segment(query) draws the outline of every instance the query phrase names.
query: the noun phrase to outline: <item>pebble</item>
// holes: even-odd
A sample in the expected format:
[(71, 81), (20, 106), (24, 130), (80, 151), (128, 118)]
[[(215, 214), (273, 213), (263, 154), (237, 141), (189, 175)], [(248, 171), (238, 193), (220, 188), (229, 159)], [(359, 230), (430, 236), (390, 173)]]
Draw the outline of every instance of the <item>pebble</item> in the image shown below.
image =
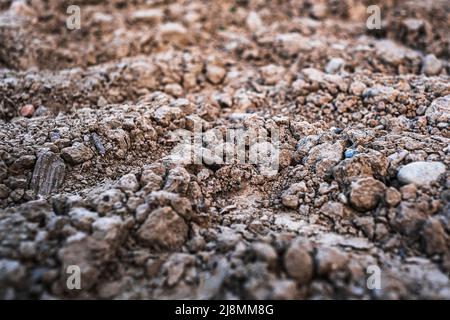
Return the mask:
[(413, 183), (419, 186), (429, 184), (437, 180), (446, 171), (446, 167), (443, 163), (439, 162), (428, 162), (418, 161), (406, 165), (401, 168), (398, 172), (397, 177), (401, 184), (406, 184)]
[(255, 33), (262, 30), (263, 26), (263, 23), (258, 13), (254, 11), (251, 11), (248, 15), (246, 19), (246, 24), (249, 30)]
[(332, 58), (327, 64), (325, 68), (326, 73), (333, 74), (338, 72), (343, 68), (345, 64), (345, 60), (344, 60), (341, 58)]
[(425, 250), (429, 255), (445, 253), (448, 249), (447, 242), (447, 236), (443, 226), (440, 221), (436, 218), (430, 217), (424, 225), (422, 232), (422, 238), (425, 246)]
[(429, 123), (431, 124), (444, 123), (450, 123), (450, 95), (448, 95), (434, 100), (428, 108), (426, 109), (425, 114)]
[(32, 117), (35, 111), (35, 107), (31, 104), (28, 104), (24, 106), (20, 109), (20, 115), (24, 117)]
[(309, 282), (312, 278), (313, 274), (313, 260), (307, 249), (303, 247), (301, 241), (294, 241), (290, 246), (287, 251), (284, 257), (284, 265), (288, 274), (293, 278), (300, 284), (305, 284)]
[(144, 223), (137, 232), (138, 238), (152, 248), (164, 250), (174, 250), (179, 248), (184, 244), (187, 239), (188, 233), (188, 227), (184, 220), (172, 209), (169, 207), (162, 207), (151, 212)]
[(386, 191), (385, 195), (385, 199), (386, 203), (390, 206), (393, 207), (397, 206), (400, 203), (401, 199), (401, 193), (396, 189), (392, 187), (389, 187)]
[(359, 81), (354, 81), (356, 82), (352, 82), (352, 83), (350, 86), (350, 93), (351, 93), (357, 96), (361, 96), (366, 89), (367, 88), (365, 84)]
[(226, 74), (226, 70), (223, 68), (222, 67), (210, 64), (209, 63), (206, 69), (206, 73), (208, 80), (212, 82), (214, 84), (218, 84), (222, 82)]
[(160, 26), (159, 33), (160, 36), (163, 40), (179, 44), (182, 44), (186, 43), (187, 39), (187, 30), (183, 25), (179, 23), (170, 22)]
[(62, 156), (64, 160), (73, 165), (75, 165), (83, 163), (93, 158), (94, 154), (90, 148), (81, 143), (75, 142), (72, 147), (63, 148), (61, 151), (61, 156)]
[(351, 183), (350, 199), (350, 203), (357, 209), (363, 211), (367, 211), (375, 208), (380, 200), (383, 198), (384, 192), (386, 187), (382, 182), (370, 177), (361, 178)]
[(442, 69), (443, 65), (441, 61), (433, 54), (427, 54), (423, 60), (422, 65), (422, 73), (424, 73), (428, 76), (435, 76), (439, 74)]
[(140, 186), (135, 174), (130, 173), (121, 177), (119, 181), (119, 186), (123, 191), (127, 191), (127, 190), (135, 192), (138, 190), (139, 190)]
[(153, 25), (157, 24), (161, 22), (164, 16), (164, 14), (162, 10), (158, 9), (145, 9), (141, 10), (138, 10), (133, 12), (130, 17), (133, 22), (143, 22), (148, 23)]
[(345, 158), (351, 158), (357, 154), (358, 152), (356, 150), (352, 149), (347, 149), (344, 154)]

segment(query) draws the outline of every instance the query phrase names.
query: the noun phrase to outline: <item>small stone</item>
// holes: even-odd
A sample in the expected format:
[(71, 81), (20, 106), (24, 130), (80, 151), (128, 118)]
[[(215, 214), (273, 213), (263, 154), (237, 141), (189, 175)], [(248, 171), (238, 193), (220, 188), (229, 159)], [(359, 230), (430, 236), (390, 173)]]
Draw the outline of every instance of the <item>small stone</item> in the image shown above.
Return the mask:
[(427, 54), (423, 60), (422, 65), (422, 73), (424, 73), (428, 76), (434, 76), (439, 74), (442, 69), (443, 65), (441, 61), (433, 54)]
[(442, 225), (438, 219), (432, 217), (427, 220), (424, 226), (422, 232), (422, 238), (425, 246), (425, 250), (428, 255), (438, 254), (443, 253), (447, 251), (447, 238), (446, 233)]
[(2, 184), (0, 184), (0, 199), (4, 199), (8, 198), (9, 194), (10, 196), (10, 191), (11, 191), (6, 185)]
[(277, 280), (273, 282), (272, 283), (272, 290), (271, 299), (280, 300), (292, 300), (296, 298), (297, 292), (297, 285), (295, 281), (286, 279), (286, 280), (282, 279), (284, 280)]
[(18, 261), (6, 259), (0, 259), (0, 284), (18, 284), (25, 278), (26, 272), (25, 267), (18, 262)]
[(276, 265), (277, 259), (277, 253), (274, 248), (270, 245), (266, 243), (261, 242), (257, 242), (252, 245), (253, 252), (255, 253), (256, 257), (262, 260), (267, 262), (272, 267)]
[(20, 189), (20, 188), (12, 191), (10, 195), (11, 199), (15, 202), (18, 202), (23, 197), (25, 192), (24, 189)]
[(34, 257), (36, 254), (36, 243), (31, 241), (25, 241), (20, 244), (20, 246), (19, 250), (22, 257), (26, 259), (30, 259)]
[(284, 206), (294, 209), (298, 207), (299, 201), (299, 199), (297, 195), (293, 195), (287, 194), (289, 195), (283, 195), (282, 198), (282, 202)]
[(375, 224), (374, 219), (371, 217), (357, 217), (353, 222), (357, 227), (361, 228), (365, 235), (370, 239), (372, 239), (374, 234)]
[(398, 171), (397, 177), (401, 184), (406, 184), (413, 183), (417, 185), (425, 185), (438, 180), (439, 176), (446, 172), (446, 167), (444, 163), (438, 162), (429, 162), (417, 161), (404, 166)]
[(184, 26), (179, 23), (170, 22), (162, 25), (161, 26), (159, 30), (159, 34), (162, 39), (162, 40), (179, 44), (183, 44), (186, 43), (187, 39), (187, 30)]
[(300, 284), (305, 284), (309, 282), (312, 278), (313, 274), (313, 260), (307, 249), (302, 245), (301, 241), (294, 241), (290, 246), (287, 251), (284, 257), (284, 265), (288, 274), (293, 278)]
[(249, 30), (255, 33), (262, 30), (263, 26), (263, 23), (258, 13), (254, 11), (251, 11), (248, 15), (246, 19), (246, 24)]
[(356, 150), (352, 149), (347, 149), (344, 153), (345, 158), (351, 158), (357, 154), (358, 152)]
[(425, 114), (429, 123), (431, 124), (444, 123), (450, 123), (450, 95), (448, 95), (434, 100), (428, 108), (426, 109)]
[(218, 235), (217, 240), (217, 245), (218, 249), (224, 252), (229, 251), (236, 247), (236, 246), (242, 238), (242, 236), (238, 233), (233, 230), (226, 228)]
[(14, 162), (10, 168), (10, 170), (14, 171), (15, 172), (22, 172), (25, 170), (33, 168), (34, 165), (36, 161), (36, 157), (33, 155), (24, 155), (19, 158), (15, 161)]
[(24, 117), (32, 117), (35, 111), (35, 107), (31, 104), (28, 104), (24, 106), (20, 109), (20, 115)]
[(140, 182), (143, 187), (146, 194), (151, 192), (154, 191), (160, 190), (162, 186), (163, 180), (160, 176), (156, 175), (152, 170), (144, 170), (141, 175), (141, 177)]
[(403, 200), (415, 200), (417, 195), (417, 187), (415, 184), (411, 183), (401, 187), (400, 190), (401, 196)]
[(314, 45), (309, 41), (306, 40), (308, 39), (300, 34), (301, 33), (291, 32), (293, 33), (277, 34), (275, 40), (276, 44), (283, 54), (283, 55), (292, 56), (297, 54), (301, 51), (308, 51), (312, 49)]
[(210, 81), (214, 84), (218, 84), (222, 82), (226, 74), (226, 70), (223, 68), (215, 65), (209, 64), (208, 64), (206, 68), (206, 75), (209, 81)]
[(367, 211), (375, 208), (380, 200), (383, 196), (386, 188), (383, 183), (371, 177), (367, 177), (365, 178), (361, 178), (351, 183), (350, 200), (351, 204), (357, 209), (363, 211)]
[(180, 248), (186, 241), (188, 234), (188, 227), (184, 220), (172, 209), (169, 207), (162, 207), (151, 212), (145, 222), (139, 229), (137, 234), (139, 239), (151, 247), (158, 249), (174, 250)]
[(130, 17), (132, 22), (143, 22), (147, 23), (151, 25), (159, 24), (163, 19), (164, 15), (163, 11), (159, 9), (144, 9), (142, 10), (138, 10), (133, 12)]
[(402, 202), (397, 208), (397, 212), (395, 217), (391, 222), (391, 226), (397, 231), (403, 234), (408, 235), (412, 235), (418, 232), (420, 228), (423, 224), (426, 218), (425, 213), (412, 204), (407, 202)]
[(343, 268), (347, 263), (348, 257), (345, 253), (341, 251), (336, 248), (328, 247), (319, 247), (315, 256), (317, 263), (317, 271), (319, 275), (326, 275), (330, 273)]
[(343, 145), (339, 142), (334, 143), (325, 143), (317, 145), (311, 148), (308, 153), (308, 156), (303, 159), (303, 163), (309, 167), (315, 168), (315, 171), (318, 176), (323, 178), (330, 174), (333, 167), (339, 163), (342, 158), (344, 151)]
[(65, 161), (69, 162), (70, 164), (75, 165), (83, 163), (91, 159), (94, 155), (91, 149), (83, 144), (84, 143), (80, 143), (76, 142), (70, 147), (65, 148), (61, 150), (61, 155)]
[(350, 93), (354, 94), (352, 95), (360, 96), (362, 95), (366, 88), (366, 85), (363, 83), (359, 81), (354, 81), (350, 86)]
[(299, 203), (299, 195), (304, 193), (307, 191), (307, 187), (304, 181), (302, 181), (298, 183), (293, 183), (288, 189), (283, 192), (282, 197), (282, 202), (286, 207), (293, 208), (297, 208)]
[(70, 218), (72, 225), (81, 230), (87, 232), (89, 232), (91, 228), (92, 223), (97, 219), (98, 219), (98, 214), (95, 212), (90, 211), (84, 208), (78, 208), (78, 207), (70, 210), (68, 214)]
[(129, 190), (134, 192), (138, 191), (140, 186), (138, 181), (135, 175), (131, 173), (126, 175), (125, 175), (119, 179), (119, 188), (125, 191)]
[(177, 83), (169, 83), (164, 87), (164, 91), (172, 96), (177, 97), (179, 97), (183, 95), (183, 87)]
[(392, 207), (393, 207), (397, 206), (400, 202), (401, 200), (401, 196), (400, 192), (396, 189), (392, 187), (389, 187), (386, 191), (385, 196), (385, 200), (388, 205)]
[(111, 244), (117, 243), (121, 239), (124, 223), (120, 216), (113, 216), (109, 217), (102, 217), (96, 220), (92, 225), (94, 233), (95, 238), (104, 240)]
[(283, 67), (272, 64), (265, 66), (260, 69), (261, 76), (263, 79), (265, 84), (270, 85), (275, 85), (282, 79), (285, 72), (284, 68)]
[(311, 6), (311, 13), (312, 17), (313, 17), (320, 20), (326, 17), (328, 13), (328, 6), (322, 3), (317, 3)]
[(95, 200), (96, 208), (97, 212), (101, 214), (105, 214), (114, 209), (114, 208), (118, 208), (122, 207), (122, 202), (124, 199), (124, 195), (122, 191), (118, 189), (111, 189), (105, 191), (98, 196)]
[(96, 149), (102, 157), (103, 156), (104, 156), (106, 152), (106, 150), (100, 138), (97, 133), (96, 134), (95, 132), (91, 134), (91, 138)]
[(330, 74), (333, 74), (338, 72), (343, 68), (345, 64), (345, 60), (344, 60), (341, 58), (332, 58), (327, 64), (325, 68), (325, 71)]
[(150, 279), (156, 276), (161, 268), (162, 262), (164, 261), (157, 259), (149, 258), (146, 263), (145, 266), (146, 273), (148, 278), (150, 278)]
[(114, 297), (119, 294), (123, 287), (123, 283), (119, 280), (120, 281), (116, 281), (103, 283), (97, 287), (97, 291), (100, 299), (110, 299)]
[(322, 205), (320, 209), (320, 213), (333, 220), (337, 218), (342, 218), (344, 215), (344, 208), (343, 204), (339, 202), (329, 201)]
[(164, 188), (164, 190), (171, 192), (184, 193), (186, 192), (190, 181), (190, 176), (188, 171), (182, 167), (181, 166), (177, 166), (169, 171), (166, 182)]

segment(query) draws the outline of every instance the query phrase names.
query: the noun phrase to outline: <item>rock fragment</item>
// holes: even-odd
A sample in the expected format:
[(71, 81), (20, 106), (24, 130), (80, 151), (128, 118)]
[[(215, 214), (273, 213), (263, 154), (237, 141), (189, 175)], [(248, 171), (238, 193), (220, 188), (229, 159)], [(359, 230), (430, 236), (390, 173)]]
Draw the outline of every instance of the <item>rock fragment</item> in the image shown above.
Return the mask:
[(206, 68), (206, 75), (209, 81), (210, 81), (214, 84), (218, 84), (222, 82), (226, 74), (226, 70), (223, 68), (222, 67), (211, 64), (208, 64)]
[(424, 73), (428, 76), (434, 76), (439, 74), (443, 67), (442, 63), (439, 59), (438, 60), (434, 54), (427, 54), (423, 60), (422, 67), (422, 73)]
[(301, 241), (294, 241), (290, 246), (287, 251), (284, 257), (284, 265), (288, 274), (293, 278), (300, 284), (304, 284), (308, 283), (311, 279), (313, 275), (313, 260), (307, 249), (303, 246)]
[(435, 181), (446, 171), (446, 167), (443, 163), (439, 162), (429, 162), (417, 161), (404, 166), (398, 171), (397, 178), (402, 184), (406, 184), (413, 183), (419, 186), (429, 184)]
[(141, 10), (137, 10), (132, 13), (130, 18), (132, 22), (142, 22), (147, 23), (153, 25), (159, 24), (162, 20), (164, 16), (163, 11), (159, 9), (143, 9)]
[(387, 189), (385, 195), (385, 200), (388, 205), (392, 207), (394, 207), (398, 205), (400, 203), (401, 199), (401, 195), (399, 191), (392, 187), (391, 187)]
[(327, 64), (325, 68), (325, 71), (330, 74), (333, 74), (338, 72), (343, 68), (345, 64), (345, 60), (344, 60), (341, 58), (332, 58)]
[(74, 143), (73, 146), (65, 148), (61, 150), (61, 156), (62, 156), (64, 160), (73, 165), (75, 165), (83, 163), (91, 159), (94, 155), (91, 149), (83, 144), (84, 143)]
[(447, 251), (448, 245), (447, 247), (448, 236), (447, 236), (443, 226), (437, 218), (431, 217), (426, 222), (423, 227), (422, 232), (422, 237), (425, 247), (425, 251), (430, 255), (443, 253)]
[(127, 191), (127, 190), (135, 192), (140, 189), (139, 188), (140, 186), (135, 174), (130, 173), (130, 174), (125, 175), (119, 179), (119, 186), (123, 191)]
[(145, 222), (139, 229), (137, 234), (139, 239), (151, 247), (162, 250), (174, 250), (179, 248), (184, 244), (187, 239), (188, 231), (188, 226), (185, 222), (174, 210), (169, 207), (162, 207), (151, 212)]
[(371, 177), (361, 178), (355, 181), (351, 184), (350, 199), (351, 204), (357, 209), (363, 211), (367, 211), (375, 208), (380, 200), (383, 198), (384, 192), (386, 187), (383, 183)]
[(444, 123), (450, 123), (450, 95), (448, 95), (434, 100), (431, 104), (426, 110), (425, 115), (427, 119), (431, 124)]
[(24, 117), (32, 117), (35, 111), (35, 109), (33, 105), (32, 104), (28, 104), (24, 106), (20, 109), (20, 115)]

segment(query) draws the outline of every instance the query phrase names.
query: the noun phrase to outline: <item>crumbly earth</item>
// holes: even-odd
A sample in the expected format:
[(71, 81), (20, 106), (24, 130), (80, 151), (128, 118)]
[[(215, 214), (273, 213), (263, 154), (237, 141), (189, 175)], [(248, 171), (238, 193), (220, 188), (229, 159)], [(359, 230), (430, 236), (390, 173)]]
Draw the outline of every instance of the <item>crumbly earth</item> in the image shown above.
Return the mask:
[[(243, 0), (203, 1), (0, 0), (0, 299), (104, 298), (109, 299), (416, 299), (450, 299), (450, 62), (450, 4), (449, 0), (398, 1), (381, 0), (382, 30), (366, 29), (367, 8), (373, 1), (358, 0), (282, 1)], [(279, 171), (267, 177), (256, 164), (180, 163), (174, 160), (173, 151), (178, 142), (172, 133), (180, 129), (192, 130), (199, 124), (207, 138), (214, 130), (279, 128)], [(73, 3), (81, 7), (81, 30), (66, 29), (67, 7)], [(67, 288), (68, 267), (74, 265), (81, 267), (81, 290)], [(381, 271), (381, 288), (375, 290), (368, 282), (377, 266)]]

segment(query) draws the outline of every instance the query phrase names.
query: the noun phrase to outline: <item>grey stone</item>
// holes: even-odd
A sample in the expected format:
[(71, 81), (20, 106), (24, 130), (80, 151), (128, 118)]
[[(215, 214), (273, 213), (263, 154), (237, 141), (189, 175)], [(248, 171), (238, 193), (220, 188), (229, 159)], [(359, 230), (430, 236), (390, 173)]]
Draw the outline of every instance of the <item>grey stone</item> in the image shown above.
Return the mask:
[(437, 180), (441, 174), (445, 173), (446, 167), (443, 163), (439, 162), (429, 162), (417, 161), (404, 166), (398, 171), (397, 178), (402, 184), (406, 184), (413, 183), (417, 185), (425, 185)]

